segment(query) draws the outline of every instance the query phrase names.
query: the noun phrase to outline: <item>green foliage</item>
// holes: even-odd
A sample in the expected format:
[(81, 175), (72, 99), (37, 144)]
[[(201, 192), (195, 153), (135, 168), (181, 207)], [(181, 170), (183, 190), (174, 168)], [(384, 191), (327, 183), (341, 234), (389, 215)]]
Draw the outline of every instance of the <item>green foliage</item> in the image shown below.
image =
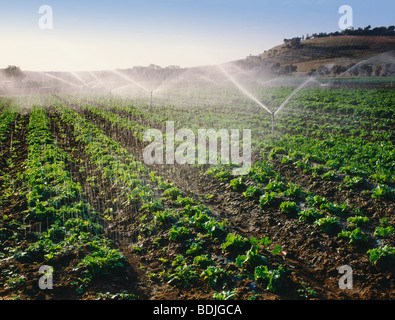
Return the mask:
[(299, 211), (298, 205), (294, 202), (285, 201), (280, 204), (280, 209), (285, 213), (290, 215), (293, 214), (297, 214)]
[(390, 218), (384, 218), (380, 219), (380, 225), (374, 229), (374, 236), (378, 237), (379, 238), (386, 238), (394, 235), (395, 233), (394, 227), (390, 224), (389, 219)]
[(369, 238), (366, 234), (364, 234), (360, 228), (355, 228), (354, 230), (350, 231), (343, 230), (342, 232), (338, 233), (338, 237), (344, 239), (348, 240), (348, 244), (353, 245), (357, 245), (368, 242)]
[(390, 226), (384, 227), (379, 226), (375, 228), (374, 232), (374, 236), (375, 236), (378, 238), (387, 238), (395, 234), (395, 230), (393, 226)]
[(198, 278), (198, 276), (192, 265), (182, 264), (184, 265), (180, 265), (175, 268), (174, 272), (167, 275), (168, 283), (174, 285), (179, 285), (185, 288), (192, 283), (194, 283)]
[(186, 254), (195, 255), (199, 254), (203, 249), (199, 243), (195, 242), (193, 242), (189, 247), (189, 248), (186, 252)]
[(214, 263), (212, 259), (211, 259), (206, 255), (199, 255), (201, 256), (196, 256), (193, 261), (193, 264), (197, 266), (197, 267), (201, 269), (205, 269), (209, 266), (215, 265), (214, 264)]
[(314, 223), (314, 225), (318, 226), (321, 230), (322, 231), (326, 233), (331, 233), (335, 231), (338, 227), (339, 226), (339, 222), (337, 217), (329, 216), (318, 219)]
[(242, 236), (236, 234), (230, 233), (227, 234), (226, 240), (222, 245), (222, 249), (227, 252), (237, 252), (237, 251), (245, 249), (250, 243), (248, 239)]
[(239, 255), (236, 259), (235, 264), (239, 267), (250, 268), (254, 268), (260, 265), (266, 265), (267, 263), (267, 258), (262, 255), (261, 256), (258, 252), (258, 246), (253, 245), (250, 250), (247, 251), (245, 255)]
[(206, 221), (203, 225), (203, 227), (206, 231), (209, 236), (213, 239), (220, 239), (229, 233), (226, 230), (226, 221), (219, 222), (212, 218), (209, 219), (211, 220)]
[(169, 239), (173, 241), (182, 241), (186, 239), (190, 236), (190, 232), (186, 227), (182, 226), (173, 225), (170, 229), (169, 232)]
[(347, 218), (347, 220), (349, 223), (348, 227), (354, 228), (354, 227), (366, 225), (366, 224), (370, 223), (370, 219), (368, 217), (364, 216), (355, 216)]
[(363, 185), (364, 180), (363, 177), (356, 176), (354, 177), (347, 175), (344, 179), (344, 180), (340, 186), (340, 190), (345, 189), (351, 189), (356, 188)]
[(179, 195), (178, 194), (177, 200), (175, 202), (176, 205), (184, 206), (189, 205), (193, 205), (194, 201), (193, 198), (189, 197), (183, 197)]
[(101, 241), (92, 243), (94, 247), (94, 251), (90, 254), (84, 257), (81, 261), (77, 266), (86, 268), (87, 272), (91, 275), (103, 274), (112, 269), (115, 269), (123, 267), (125, 261), (125, 257), (118, 251), (120, 250), (110, 248), (108, 245)]
[(297, 290), (300, 296), (306, 299), (308, 299), (316, 297), (317, 295), (316, 291), (314, 290), (310, 287), (303, 281), (298, 282), (301, 284), (302, 288), (298, 289)]
[(381, 198), (386, 199), (390, 199), (394, 198), (395, 192), (391, 188), (387, 186), (382, 184), (378, 184), (376, 188), (374, 190), (372, 194), (372, 198), (380, 199)]
[(230, 185), (232, 189), (232, 190), (236, 191), (240, 191), (244, 190), (246, 186), (242, 176), (241, 178), (233, 179), (230, 181)]
[(279, 195), (277, 192), (271, 191), (273, 192), (265, 192), (260, 198), (260, 208), (265, 208), (263, 207), (271, 205), (275, 204), (280, 201), (279, 199)]
[(255, 186), (249, 186), (243, 194), (245, 197), (250, 198), (259, 198), (263, 193), (263, 192), (259, 187)]
[(182, 194), (180, 190), (178, 188), (174, 187), (170, 187), (163, 192), (163, 196), (165, 197), (169, 197), (170, 199), (175, 200), (180, 196), (182, 196)]
[(314, 208), (311, 208), (300, 211), (298, 214), (299, 216), (299, 221), (304, 222), (310, 223), (314, 223), (317, 220), (323, 217), (323, 213), (319, 211)]
[(199, 275), (205, 279), (203, 280), (207, 280), (209, 285), (212, 289), (219, 287), (226, 283), (229, 277), (228, 273), (223, 269), (215, 266), (209, 266)]
[(178, 218), (178, 213), (171, 210), (166, 210), (162, 211), (158, 211), (153, 213), (152, 214), (154, 220), (154, 223), (161, 225), (166, 225), (174, 223)]
[(281, 276), (284, 271), (281, 266), (277, 269), (270, 269), (265, 265), (260, 265), (255, 268), (254, 275), (254, 279), (261, 284), (266, 287), (267, 290), (272, 291), (274, 292), (278, 290), (281, 284), (280, 280)]
[(238, 298), (237, 290), (235, 289), (231, 291), (230, 290), (226, 291), (216, 292), (213, 293), (213, 299), (216, 300), (221, 300), (225, 301), (226, 300), (234, 300)]
[(289, 182), (288, 187), (284, 192), (284, 196), (285, 195), (294, 199), (298, 199), (303, 198), (306, 194), (306, 193), (300, 186), (290, 183)]
[(380, 260), (387, 257), (395, 257), (395, 248), (388, 245), (384, 245), (386, 246), (382, 247), (371, 249), (368, 250), (367, 253), (369, 255), (369, 259), (371, 263), (371, 264), (375, 265)]

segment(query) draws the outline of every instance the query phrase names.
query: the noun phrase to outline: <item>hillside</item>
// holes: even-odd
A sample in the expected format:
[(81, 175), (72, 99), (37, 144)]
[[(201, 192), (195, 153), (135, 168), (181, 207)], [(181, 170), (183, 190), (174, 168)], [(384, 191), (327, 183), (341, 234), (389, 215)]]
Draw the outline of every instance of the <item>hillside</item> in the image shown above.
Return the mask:
[(310, 39), (302, 41), (296, 45), (285, 43), (268, 50), (257, 56), (250, 56), (245, 59), (236, 62), (246, 68), (259, 68), (277, 74), (303, 74), (340, 75), (358, 63), (347, 75), (390, 76), (395, 74), (395, 37), (387, 36), (347, 36), (340, 36)]

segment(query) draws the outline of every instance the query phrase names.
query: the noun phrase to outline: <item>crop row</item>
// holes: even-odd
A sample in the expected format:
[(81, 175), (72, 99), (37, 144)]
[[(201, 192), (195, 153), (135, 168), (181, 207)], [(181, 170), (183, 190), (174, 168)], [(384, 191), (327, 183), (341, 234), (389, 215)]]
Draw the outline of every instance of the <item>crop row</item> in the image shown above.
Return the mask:
[[(73, 181), (70, 177), (70, 173), (66, 170), (65, 163), (69, 160), (67, 154), (57, 146), (49, 129), (49, 118), (42, 108), (34, 107), (31, 113), (28, 128), (28, 159), (26, 163), (26, 170), (19, 176), (23, 183), (27, 205), (24, 221), (40, 226), (35, 240), (27, 246), (22, 245), (12, 252), (9, 257), (26, 262), (43, 262), (51, 265), (55, 264), (66, 255), (78, 252), (85, 252), (74, 269), (74, 283), (78, 292), (82, 293), (95, 276), (112, 269), (120, 268), (124, 262), (124, 256), (116, 249), (112, 248), (111, 242), (104, 236), (99, 214), (86, 202), (79, 183)], [(24, 224), (21, 228), (27, 228)]]

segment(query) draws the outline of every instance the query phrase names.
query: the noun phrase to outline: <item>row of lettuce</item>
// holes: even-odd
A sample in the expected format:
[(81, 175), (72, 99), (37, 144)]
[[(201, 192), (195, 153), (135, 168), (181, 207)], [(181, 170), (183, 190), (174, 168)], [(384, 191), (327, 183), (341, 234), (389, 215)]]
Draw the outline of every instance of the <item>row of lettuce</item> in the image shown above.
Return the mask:
[[(45, 263), (51, 265), (56, 264), (62, 257), (84, 252), (74, 270), (74, 284), (78, 293), (83, 293), (94, 277), (107, 271), (122, 266), (124, 262), (124, 257), (119, 250), (113, 248), (111, 243), (104, 235), (100, 217), (85, 199), (81, 185), (71, 179), (70, 174), (66, 169), (66, 163), (69, 159), (69, 155), (59, 148), (50, 130), (50, 121), (46, 112), (41, 107), (34, 107), (31, 112), (28, 127), (28, 158), (25, 164), (25, 169), (18, 177), (22, 184), (22, 188), (27, 204), (27, 210), (22, 212), (24, 224), (19, 227), (25, 229), (34, 225), (36, 232), (31, 242), (22, 241), (8, 252), (5, 259), (15, 259), (25, 262)], [(54, 270), (60, 276), (60, 270)]]
[(0, 101), (0, 109), (4, 108), (4, 109), (0, 114), (0, 144), (2, 144), (5, 138), (5, 135), (10, 126), (11, 123), (15, 121), (17, 117), (17, 113), (13, 108), (9, 106), (10, 101), (7, 99), (1, 98)]

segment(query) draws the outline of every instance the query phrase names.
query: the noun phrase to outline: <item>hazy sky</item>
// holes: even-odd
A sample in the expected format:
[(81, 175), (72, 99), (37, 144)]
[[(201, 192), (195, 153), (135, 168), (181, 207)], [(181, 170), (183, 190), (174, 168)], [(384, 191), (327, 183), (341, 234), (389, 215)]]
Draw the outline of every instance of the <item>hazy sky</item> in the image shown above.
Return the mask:
[[(373, 27), (395, 25), (395, 0), (340, 0), (141, 0), (82, 1), (70, 0), (14, 0), (10, 1), (0, 0), (0, 69), (10, 65), (19, 65), (23, 70), (46, 71), (72, 71), (112, 69), (154, 64), (164, 67), (171, 65), (179, 65), (185, 67), (219, 63), (244, 58), (250, 54), (256, 55), (276, 45), (281, 44), (284, 38), (289, 38), (308, 33), (340, 31), (338, 23), (341, 16), (338, 12), (341, 5), (349, 5), (353, 8), (354, 28), (370, 25)], [(39, 20), (43, 21), (38, 9), (43, 5), (50, 5), (53, 11), (53, 29), (40, 29)]]

